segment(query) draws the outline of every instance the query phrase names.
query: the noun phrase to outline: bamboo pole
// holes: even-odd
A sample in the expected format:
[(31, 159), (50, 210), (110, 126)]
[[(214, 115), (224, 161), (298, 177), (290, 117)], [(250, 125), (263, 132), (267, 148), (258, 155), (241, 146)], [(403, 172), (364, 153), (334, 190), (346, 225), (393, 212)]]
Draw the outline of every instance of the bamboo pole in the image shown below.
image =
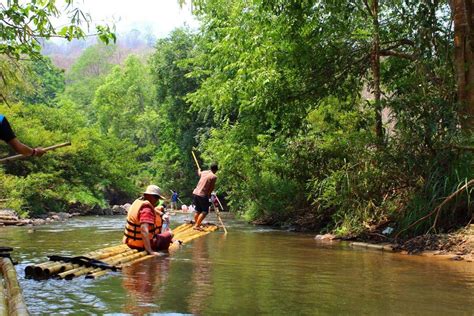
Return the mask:
[(192, 152), (192, 155), (194, 159), (196, 165), (199, 171), (201, 171), (200, 166), (195, 155), (194, 151), (190, 151)]
[(4, 279), (6, 287), (8, 298), (8, 315), (29, 315), (26, 305), (23, 298), (21, 289), (19, 285), (15, 268), (12, 262), (9, 258), (1, 258), (0, 262), (0, 266)]
[(8, 312), (7, 297), (6, 289), (4, 285), (4, 280), (1, 272), (0, 274), (0, 316), (8, 316)]
[(215, 206), (213, 202), (212, 201), (212, 206), (216, 214), (218, 219), (222, 226), (224, 230), (225, 234), (227, 234), (227, 230), (226, 227), (223, 222), (220, 216), (220, 211)]
[[(15, 160), (30, 157), (21, 154), (17, 154), (19, 155), (16, 155), (0, 159), (0, 163), (8, 162), (11, 161)], [(72, 145), (71, 144), (70, 142), (67, 142), (59, 144), (44, 148), (44, 151), (49, 151), (57, 149), (63, 147)]]

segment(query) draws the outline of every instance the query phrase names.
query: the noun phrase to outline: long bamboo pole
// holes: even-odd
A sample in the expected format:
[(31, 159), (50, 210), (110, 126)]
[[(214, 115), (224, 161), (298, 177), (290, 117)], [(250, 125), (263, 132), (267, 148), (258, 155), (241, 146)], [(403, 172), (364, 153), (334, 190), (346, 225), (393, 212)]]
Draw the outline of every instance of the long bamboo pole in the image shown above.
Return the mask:
[(9, 258), (0, 258), (0, 268), (3, 275), (6, 287), (8, 299), (8, 315), (29, 315), (26, 305), (23, 298), (21, 289), (19, 285), (15, 268), (12, 262)]
[(4, 280), (1, 272), (0, 274), (0, 316), (8, 316), (8, 312), (7, 297), (6, 289), (4, 285)]
[[(0, 163), (3, 163), (15, 160), (30, 157), (21, 154), (17, 154), (19, 155), (16, 155), (0, 159)], [(67, 142), (59, 144), (44, 148), (45, 151), (49, 151), (57, 149), (63, 147), (72, 145), (71, 144), (70, 142)]]
[(216, 206), (215, 206), (213, 202), (212, 201), (212, 206), (217, 216), (219, 221), (223, 227), (225, 234), (227, 234), (227, 230), (226, 227), (223, 222), (220, 216), (220, 212)]

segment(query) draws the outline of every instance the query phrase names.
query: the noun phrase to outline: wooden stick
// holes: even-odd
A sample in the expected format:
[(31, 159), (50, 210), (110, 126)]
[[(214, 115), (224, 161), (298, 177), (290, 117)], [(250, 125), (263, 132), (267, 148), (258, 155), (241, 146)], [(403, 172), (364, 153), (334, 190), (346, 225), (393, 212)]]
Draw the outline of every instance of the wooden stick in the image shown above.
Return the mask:
[(218, 208), (216, 208), (213, 202), (211, 202), (216, 214), (218, 218), (218, 219), (223, 227), (225, 234), (227, 234), (227, 230), (226, 227), (223, 222), (220, 216), (220, 212), (219, 212)]
[(200, 166), (194, 153), (194, 151), (192, 151), (192, 154), (195, 162), (198, 169), (199, 170), (201, 170)]
[(217, 197), (217, 193), (215, 196), (215, 197), (218, 202), (219, 205), (222, 210), (223, 212), (224, 210), (224, 208), (220, 201), (221, 200)]
[[(24, 158), (29, 157), (21, 154), (17, 154), (19, 155), (16, 155), (0, 159), (0, 163), (8, 162), (11, 161)], [(66, 142), (66, 143), (59, 144), (44, 148), (44, 151), (48, 151), (55, 150), (55, 149), (67, 146), (70, 146), (71, 144), (70, 142)]]
[(469, 188), (469, 186), (470, 186), (474, 185), (474, 179), (471, 179), (471, 180), (464, 184), (461, 188), (457, 190), (449, 196), (440, 204), (433, 210), (429, 213), (411, 224), (406, 228), (398, 232), (394, 237), (396, 240), (400, 234), (405, 231), (411, 228), (422, 221), (432, 216), (432, 215), (436, 213), (436, 216), (433, 224), (430, 229), (430, 230), (435, 229), (439, 215), (440, 211), (441, 211), (442, 207), (463, 191)]

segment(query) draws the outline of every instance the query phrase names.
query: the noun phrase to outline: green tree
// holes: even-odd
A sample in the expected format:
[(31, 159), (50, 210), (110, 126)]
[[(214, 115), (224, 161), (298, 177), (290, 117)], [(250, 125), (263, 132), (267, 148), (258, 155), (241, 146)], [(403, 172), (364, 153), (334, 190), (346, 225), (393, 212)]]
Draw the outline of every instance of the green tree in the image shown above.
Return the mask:
[(28, 70), (29, 81), (32, 87), (28, 91), (20, 90), (17, 94), (22, 101), (29, 104), (52, 104), (52, 101), (65, 90), (65, 83), (64, 72), (53, 65), (51, 59), (47, 57), (43, 57), (33, 62), (28, 62), (26, 66)]
[[(153, 160), (152, 166), (156, 166), (157, 177), (164, 186), (178, 190), (189, 195), (196, 179), (194, 163), (191, 156), (191, 150), (197, 143), (195, 137), (199, 128), (206, 127), (206, 120), (202, 121), (197, 113), (190, 111), (190, 104), (184, 99), (187, 94), (196, 90), (198, 86), (196, 79), (186, 76), (192, 71), (192, 67), (189, 63), (189, 58), (194, 55), (195, 36), (185, 29), (177, 29), (171, 33), (169, 37), (159, 40), (155, 45), (156, 50), (150, 59), (150, 64), (153, 81), (156, 91), (156, 111), (159, 120), (157, 134), (160, 140), (159, 148)], [(158, 166), (166, 166), (159, 169)]]
[(114, 65), (112, 58), (116, 50), (116, 46), (108, 46), (97, 44), (86, 49), (76, 61), (71, 68), (66, 74), (66, 90), (64, 95), (80, 106), (84, 112), (92, 121), (93, 112), (92, 107), (92, 103), (96, 89), (103, 83), (105, 78), (110, 72)]

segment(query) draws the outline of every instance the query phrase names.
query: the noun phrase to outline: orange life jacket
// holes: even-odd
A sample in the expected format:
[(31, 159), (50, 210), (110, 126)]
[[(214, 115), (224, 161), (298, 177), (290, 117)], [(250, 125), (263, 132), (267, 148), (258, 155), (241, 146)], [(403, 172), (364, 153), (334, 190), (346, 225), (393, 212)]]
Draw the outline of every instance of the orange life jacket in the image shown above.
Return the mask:
[[(141, 225), (139, 221), (139, 212), (142, 207), (147, 203), (150, 208), (154, 209), (153, 205), (149, 201), (137, 199), (133, 203), (130, 208), (127, 215), (127, 220), (124, 232), (123, 243), (127, 244), (129, 247), (136, 248), (144, 248), (144, 244), (141, 233)], [(149, 225), (149, 239), (152, 240), (156, 234), (158, 234), (161, 232), (162, 220), (161, 216), (155, 215), (154, 225)]]

